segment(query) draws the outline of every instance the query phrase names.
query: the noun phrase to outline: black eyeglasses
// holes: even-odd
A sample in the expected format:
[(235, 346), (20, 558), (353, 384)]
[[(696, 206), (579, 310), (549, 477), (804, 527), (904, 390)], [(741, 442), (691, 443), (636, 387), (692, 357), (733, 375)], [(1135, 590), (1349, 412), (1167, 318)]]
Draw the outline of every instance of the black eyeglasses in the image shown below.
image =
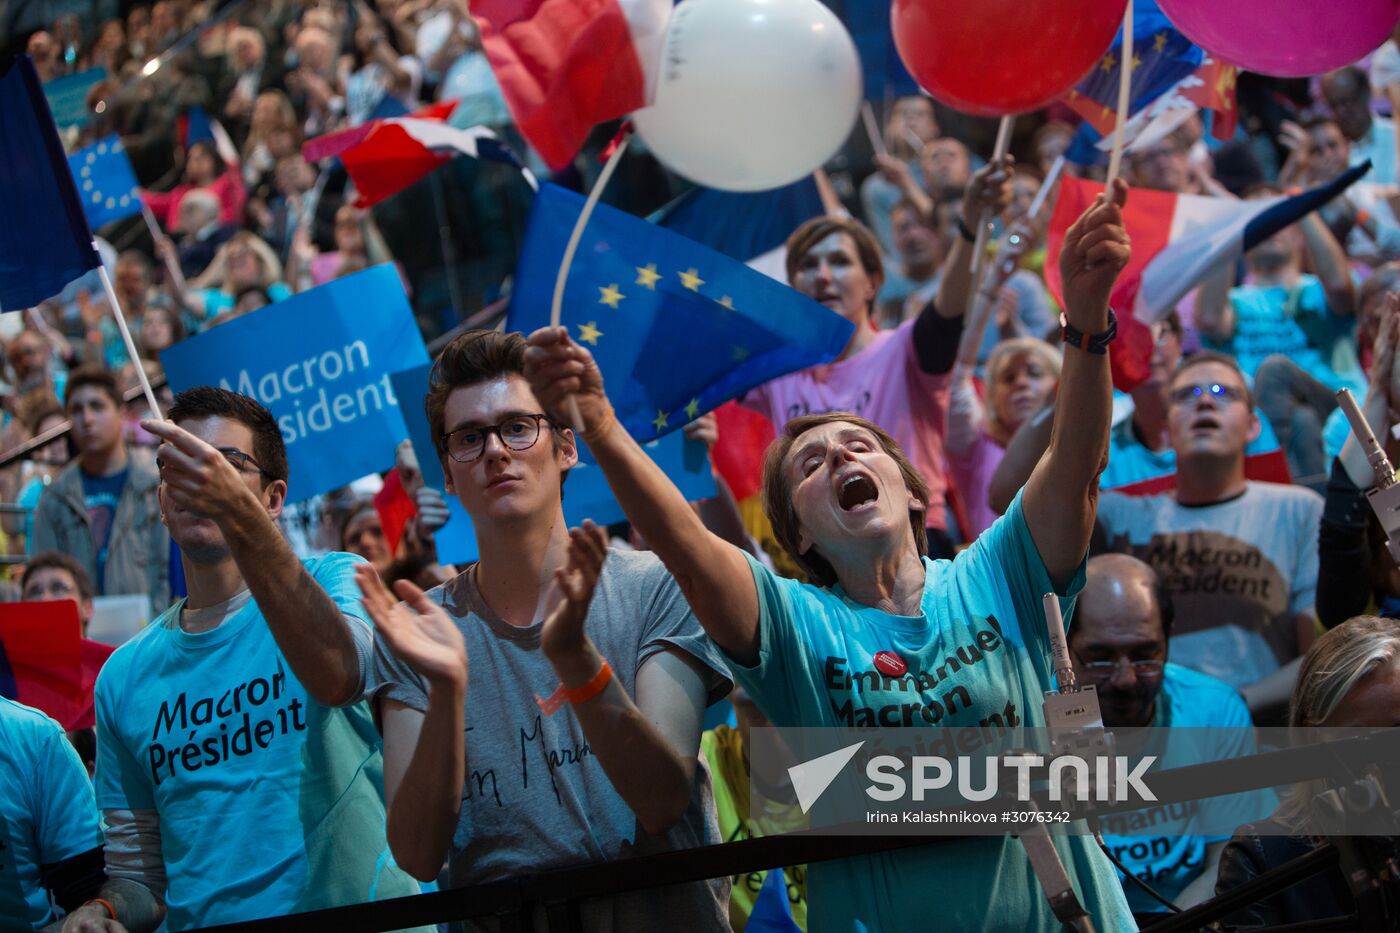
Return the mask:
[(470, 463), (481, 457), (485, 449), (489, 434), (495, 434), (506, 448), (515, 451), (522, 451), (530, 448), (536, 443), (540, 434), (542, 422), (548, 421), (548, 416), (542, 413), (515, 415), (494, 426), (469, 426), (450, 432), (443, 436), (443, 445), (451, 458), (460, 463)]
[[(257, 473), (269, 479), (276, 479), (263, 469), (252, 456), (236, 448), (226, 447), (216, 448), (223, 457), (239, 472), (250, 473)], [(156, 464), (158, 471), (162, 471), (166, 465), (158, 458)]]
[[(1113, 679), (1125, 659), (1121, 658), (1117, 661), (1079, 661), (1087, 679), (1097, 683), (1107, 683)], [(1150, 678), (1159, 676), (1163, 673), (1165, 661), (1159, 659), (1127, 660), (1136, 678)]]
[(1207, 385), (1189, 385), (1181, 386), (1171, 391), (1169, 397), (1172, 404), (1183, 404), (1195, 401), (1208, 394), (1213, 400), (1221, 403), (1228, 402), (1243, 401), (1245, 397), (1244, 390), (1231, 386), (1214, 383)]

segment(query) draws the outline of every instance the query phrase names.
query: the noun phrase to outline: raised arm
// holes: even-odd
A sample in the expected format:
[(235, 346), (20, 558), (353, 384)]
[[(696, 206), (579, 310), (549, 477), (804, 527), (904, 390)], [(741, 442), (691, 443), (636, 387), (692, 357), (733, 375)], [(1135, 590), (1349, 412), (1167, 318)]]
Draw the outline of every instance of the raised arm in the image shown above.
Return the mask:
[(1355, 291), (1346, 255), (1341, 245), (1316, 211), (1307, 215), (1299, 222), (1304, 236), (1305, 250), (1313, 270), (1321, 282), (1325, 291), (1329, 309), (1334, 314), (1350, 318), (1355, 312)]
[(1049, 446), (1054, 420), (1055, 403), (1051, 402), (1047, 407), (1033, 416), (1012, 435), (1002, 459), (995, 469), (988, 488), (989, 506), (998, 514), (1004, 514), (1017, 494), (1024, 486)]
[[(966, 313), (973, 286), (972, 277), (973, 243), (964, 237), (955, 237), (944, 262), (942, 276), (935, 301), (923, 311), (920, 317), (934, 313), (946, 318), (961, 317)], [(990, 162), (973, 174), (966, 188), (961, 207), (961, 214), (964, 225), (973, 232), (983, 212), (988, 210), (998, 217), (1010, 201), (1012, 157), (1006, 155), (1001, 162)]]
[[(1112, 388), (1108, 355), (1066, 346), (1050, 443), (1047, 454), (1032, 471), (1022, 499), (1026, 523), (1052, 581), (1058, 586), (1068, 583), (1087, 551), (1096, 515), (1099, 476), (1107, 462), (1112, 403)], [(1108, 300), (1113, 284), (1130, 256), (1128, 237), (1123, 225), (1122, 208), (1127, 198), (1127, 184), (1118, 179), (1110, 199), (1102, 194), (1067, 231), (1060, 262), (1068, 323), (1085, 336), (1103, 333), (1108, 327)]]
[(535, 394), (553, 417), (570, 424), (568, 398), (572, 394), (585, 423), (583, 435), (626, 515), (675, 578), (703, 628), (721, 649), (745, 666), (757, 663), (759, 650), (758, 597), (752, 573), (742, 551), (709, 532), (673, 483), (619, 424), (605, 395), (602, 377), (589, 351), (571, 341), (565, 328), (543, 328), (531, 335), (526, 356), (526, 375)]
[[(172, 504), (212, 518), (220, 528), (242, 576), (292, 670), (316, 701), (327, 706), (343, 705), (357, 700), (363, 681), (362, 661), (367, 662), (339, 606), (306, 570), (276, 526), (274, 516), (229, 461), (214, 447), (169, 421), (144, 420), (141, 426), (164, 441), (158, 452), (164, 489)], [(285, 483), (278, 479), (266, 487), (278, 512), (285, 497)]]

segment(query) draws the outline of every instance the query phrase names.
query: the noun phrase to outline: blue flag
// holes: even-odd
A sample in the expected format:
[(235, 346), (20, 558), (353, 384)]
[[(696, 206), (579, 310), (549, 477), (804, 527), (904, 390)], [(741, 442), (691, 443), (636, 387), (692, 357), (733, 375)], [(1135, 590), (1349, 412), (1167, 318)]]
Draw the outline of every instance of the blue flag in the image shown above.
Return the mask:
[(31, 307), (61, 292), (68, 283), (101, 264), (48, 107), (30, 57), (20, 55), (0, 77), (0, 310), (15, 310)]
[(792, 918), (786, 881), (783, 868), (769, 869), (754, 903), (745, 930), (754, 933), (800, 933), (801, 929)]
[[(702, 414), (778, 376), (836, 358), (849, 341), (854, 325), (816, 302), (725, 255), (618, 210), (598, 204), (584, 231), (565, 287), (562, 320), (575, 340), (587, 345), (597, 359), (619, 420), (636, 439), (646, 441), (674, 430)], [(528, 333), (548, 324), (554, 283), (568, 239), (585, 200), (579, 195), (545, 183), (537, 195), (530, 216), (508, 313), (507, 328)]]
[(789, 234), (805, 221), (825, 213), (815, 180), (810, 176), (780, 188), (757, 192), (732, 192), (703, 188), (692, 188), (665, 206), (650, 219), (657, 224), (742, 262), (746, 262), (783, 246)]
[(96, 230), (108, 224), (141, 213), (141, 204), (136, 177), (119, 136), (114, 134), (69, 156), (68, 161), (90, 229)]
[(875, 101), (922, 93), (900, 58), (893, 38), (891, 26), (891, 3), (886, 0), (822, 0), (842, 20), (856, 45), (862, 66), (865, 99)]
[[(1153, 0), (1138, 0), (1134, 7), (1133, 66), (1129, 95), (1129, 117), (1138, 114), (1195, 72), (1205, 61), (1205, 52), (1189, 40), (1170, 22)], [(1077, 164), (1091, 164), (1107, 159), (1106, 154), (1095, 148), (1098, 141), (1113, 133), (1122, 67), (1122, 30), (1121, 26), (1104, 56), (1062, 100), (1084, 118), (1066, 155), (1068, 161)], [(1125, 127), (1125, 144), (1132, 142), (1135, 128)], [(1141, 121), (1134, 127), (1141, 130)]]
[[(469, 562), (480, 557), (471, 520), (456, 497), (446, 492), (445, 477), (433, 440), (422, 402), (428, 390), (431, 367), (426, 365), (393, 374), (391, 380), (398, 397), (404, 400), (403, 413), (424, 480), (428, 485), (444, 493), (450, 514), (449, 521), (434, 536), (440, 562), (454, 564)], [(703, 442), (689, 440), (680, 432), (643, 445), (646, 451), (690, 502), (710, 498), (718, 491)], [(582, 459), (569, 472), (563, 507), (566, 523), (575, 527), (588, 518), (603, 526), (622, 521), (625, 517), (599, 467)]]
[(396, 447), (408, 434), (389, 375), (429, 361), (395, 266), (384, 264), (350, 275), (220, 325), (162, 351), (161, 359), (170, 384), (177, 392), (199, 385), (218, 385), (257, 399), (276, 417), (287, 448), (290, 471), (288, 502), (299, 501), (393, 466)]

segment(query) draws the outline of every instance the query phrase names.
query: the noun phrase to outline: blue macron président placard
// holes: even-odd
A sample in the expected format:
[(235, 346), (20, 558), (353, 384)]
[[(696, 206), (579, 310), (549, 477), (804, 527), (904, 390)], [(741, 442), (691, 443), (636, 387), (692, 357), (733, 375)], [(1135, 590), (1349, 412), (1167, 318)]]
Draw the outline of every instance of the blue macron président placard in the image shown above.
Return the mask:
[[(423, 366), (395, 373), (390, 378), (397, 396), (407, 401), (403, 410), (404, 419), (426, 483), (444, 493), (451, 517), (435, 538), (441, 563), (460, 564), (476, 560), (479, 555), (471, 520), (455, 496), (446, 493), (446, 478), (439, 460), (421, 401), (427, 393), (431, 366)], [(717, 490), (710, 463), (703, 442), (687, 440), (680, 431), (643, 445), (646, 451), (668, 475), (690, 502), (713, 497)], [(604, 525), (626, 520), (599, 466), (581, 456), (579, 463), (570, 470), (564, 488), (563, 507), (566, 520), (571, 527), (581, 524), (585, 518)]]
[[(287, 447), (290, 475), (288, 502), (295, 502), (335, 489), (363, 476), (393, 467), (396, 445), (409, 435), (390, 374), (403, 369), (426, 366), (428, 357), (396, 269), (389, 263), (347, 276), (217, 326), (162, 352), (162, 362), (170, 384), (177, 392), (199, 385), (217, 385), (253, 397), (266, 406), (277, 420)], [(421, 409), (421, 394), (408, 399), (407, 405)]]

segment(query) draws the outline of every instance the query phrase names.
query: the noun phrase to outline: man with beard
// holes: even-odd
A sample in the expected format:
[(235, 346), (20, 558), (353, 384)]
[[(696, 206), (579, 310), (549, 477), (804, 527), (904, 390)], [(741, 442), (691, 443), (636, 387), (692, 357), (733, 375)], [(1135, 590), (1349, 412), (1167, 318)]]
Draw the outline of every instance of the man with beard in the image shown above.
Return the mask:
[[(1192, 746), (1186, 765), (1248, 755), (1256, 751), (1249, 713), (1237, 692), (1226, 683), (1167, 661), (1174, 611), (1171, 596), (1150, 567), (1129, 555), (1113, 554), (1094, 557), (1087, 564), (1087, 580), (1069, 638), (1071, 659), (1079, 683), (1095, 686), (1107, 729), (1209, 727)], [(1174, 807), (1111, 815), (1103, 819), (1106, 849), (1124, 868), (1182, 909), (1211, 898), (1221, 853), (1237, 821), (1265, 818), (1276, 804), (1271, 790), (1257, 793), (1212, 797)], [(1123, 879), (1128, 902), (1141, 923), (1168, 910), (1134, 882)]]

